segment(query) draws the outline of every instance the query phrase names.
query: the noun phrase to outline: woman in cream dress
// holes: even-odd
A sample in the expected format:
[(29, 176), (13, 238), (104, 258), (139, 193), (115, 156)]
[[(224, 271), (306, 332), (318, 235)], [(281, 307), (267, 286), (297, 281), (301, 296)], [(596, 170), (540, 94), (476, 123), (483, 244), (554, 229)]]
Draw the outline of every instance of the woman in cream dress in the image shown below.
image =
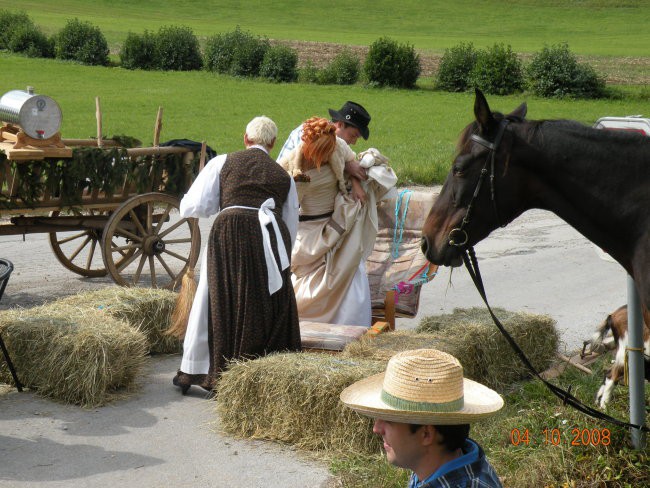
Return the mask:
[(300, 207), (300, 218), (297, 237), (292, 254), (291, 269), (300, 320), (351, 325), (371, 326), (370, 292), (364, 263), (373, 248), (377, 232), (377, 203), (392, 192), (397, 179), (393, 171), (386, 164), (387, 160), (375, 150), (367, 151), (361, 166), (367, 167), (368, 180), (363, 182), (350, 178), (351, 192), (344, 174), (345, 162), (355, 158), (355, 154), (344, 141), (335, 135), (335, 127), (325, 119), (313, 117), (304, 123), (302, 142), (279, 162), (295, 179)]

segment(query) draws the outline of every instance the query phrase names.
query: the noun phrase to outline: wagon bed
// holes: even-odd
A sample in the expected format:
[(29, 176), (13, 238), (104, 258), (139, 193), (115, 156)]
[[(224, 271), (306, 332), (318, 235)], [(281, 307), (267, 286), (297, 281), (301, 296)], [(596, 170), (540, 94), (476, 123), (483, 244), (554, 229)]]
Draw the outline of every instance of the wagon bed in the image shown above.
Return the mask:
[(124, 148), (120, 141), (89, 139), (60, 139), (56, 141), (20, 141), (19, 130), (6, 125), (0, 129), (0, 209), (0, 235), (18, 235), (32, 233), (48, 233), (53, 253), (65, 267), (82, 276), (97, 277), (109, 274), (117, 284), (173, 288), (186, 269), (195, 265), (200, 247), (200, 233), (195, 219), (182, 219), (179, 214), (179, 198), (190, 186), (205, 158), (205, 144), (199, 153), (185, 147), (163, 146)]

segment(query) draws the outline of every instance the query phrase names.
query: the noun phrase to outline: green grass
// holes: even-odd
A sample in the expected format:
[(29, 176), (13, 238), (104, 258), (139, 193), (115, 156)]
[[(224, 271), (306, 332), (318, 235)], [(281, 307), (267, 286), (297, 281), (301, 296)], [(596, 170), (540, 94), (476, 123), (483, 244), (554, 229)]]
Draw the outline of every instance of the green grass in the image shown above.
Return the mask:
[[(458, 134), (473, 118), (473, 95), (469, 93), (458, 94), (434, 91), (429, 88), (413, 90), (377, 89), (357, 85), (349, 87), (302, 84), (273, 84), (256, 80), (232, 78), (203, 72), (161, 72), (131, 71), (113, 67), (91, 67), (55, 60), (31, 59), (0, 52), (1, 92), (33, 86), (37, 93), (50, 96), (61, 105), (63, 116), (61, 133), (64, 138), (86, 138), (96, 136), (95, 97), (100, 96), (103, 116), (103, 135), (109, 137), (122, 134), (138, 138), (146, 145), (152, 144), (155, 119), (158, 107), (163, 106), (163, 125), (161, 141), (177, 138), (205, 141), (219, 153), (241, 149), (245, 125), (254, 116), (264, 114), (274, 119), (279, 127), (278, 147), (271, 153), (275, 156), (289, 132), (305, 119), (313, 115), (328, 116), (326, 108), (339, 108), (345, 100), (354, 100), (363, 104), (373, 116), (369, 141), (360, 140), (354, 148), (358, 151), (375, 146), (389, 157), (403, 185), (442, 183), (450, 164)], [(638, 114), (650, 115), (650, 100), (647, 87), (623, 88), (624, 97), (597, 101), (564, 101), (541, 99), (523, 95), (487, 98), (493, 109), (508, 112), (527, 99), (530, 119), (569, 118), (591, 124), (603, 116)]]
[[(630, 435), (626, 430), (588, 417), (570, 408), (566, 407), (537, 380), (513, 386), (510, 393), (505, 394), (505, 407), (497, 417), (472, 426), (471, 437), (481, 444), (506, 488), (537, 488), (638, 487), (650, 485), (650, 446), (638, 452), (629, 447)], [(359, 456), (351, 454), (347, 456), (342, 455), (331, 461), (330, 467), (339, 479), (339, 486), (347, 488), (403, 488), (408, 478), (408, 472), (389, 465), (382, 456)], [(592, 366), (593, 375), (587, 375), (570, 367), (557, 379), (551, 381), (564, 387), (572, 385), (571, 392), (588, 405), (592, 404), (609, 356), (605, 356)], [(620, 385), (615, 391), (615, 396), (608, 408), (608, 414), (623, 421), (629, 417), (628, 389)], [(601, 435), (609, 433), (609, 446), (602, 445), (604, 437), (591, 437), (595, 430)], [(646, 405), (650, 400), (650, 386), (646, 385)], [(526, 430), (528, 442), (523, 441)], [(520, 436), (512, 432), (518, 428)]]
[(578, 0), (569, 2), (558, 0), (459, 0), (451, 2), (444, 0), (369, 0), (317, 2), (307, 2), (296, 0), (276, 0), (272, 2), (229, 0), (187, 0), (183, 2), (163, 0), (60, 0), (51, 3), (39, 0), (22, 0), (10, 7), (25, 10), (37, 24), (50, 34), (60, 30), (68, 19), (77, 17), (99, 26), (113, 47), (120, 45), (129, 31), (140, 33), (146, 29), (155, 31), (162, 25), (188, 25), (201, 38), (239, 26), (255, 33), (277, 39), (321, 41), (360, 45), (368, 45), (381, 36), (389, 36), (401, 42), (409, 42), (419, 49), (440, 52), (463, 41), (470, 41), (480, 48), (499, 42), (512, 45), (515, 52), (536, 52), (545, 45), (566, 41), (575, 53), (610, 56), (647, 56), (650, 43), (650, 2), (646, 0)]

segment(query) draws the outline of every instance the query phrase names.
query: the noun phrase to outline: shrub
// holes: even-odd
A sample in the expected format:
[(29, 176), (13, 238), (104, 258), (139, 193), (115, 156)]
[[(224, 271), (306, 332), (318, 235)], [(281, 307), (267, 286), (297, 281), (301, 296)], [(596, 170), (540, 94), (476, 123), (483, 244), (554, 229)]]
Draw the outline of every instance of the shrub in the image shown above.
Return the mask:
[(127, 36), (120, 52), (120, 58), (122, 67), (129, 69), (141, 69), (148, 70), (155, 69), (160, 65), (156, 58), (157, 53), (156, 46), (156, 39), (154, 34), (145, 30), (144, 34), (140, 35), (129, 32)]
[(51, 58), (54, 57), (54, 40), (46, 37), (36, 26), (31, 25), (23, 25), (14, 31), (9, 43), (8, 47), (11, 51), (24, 54), (29, 57)]
[(25, 11), (17, 12), (12, 12), (4, 9), (0, 11), (0, 49), (10, 49), (9, 44), (13, 36), (15, 31), (25, 27), (34, 27), (33, 21), (30, 18)]
[(293, 49), (287, 46), (277, 45), (268, 48), (264, 56), (260, 69), (260, 76), (276, 82), (292, 82), (297, 80), (298, 76), (297, 64), (298, 60), (297, 52)]
[(298, 78), (300, 82), (305, 83), (316, 83), (318, 79), (319, 69), (315, 66), (311, 60), (308, 60), (304, 66), (298, 70), (299, 75)]
[(334, 57), (332, 61), (319, 73), (319, 83), (326, 84), (350, 85), (357, 82), (359, 78), (360, 68), (360, 61), (350, 50), (345, 49)]
[(476, 63), (471, 74), (471, 81), (473, 85), (486, 93), (501, 95), (506, 95), (523, 90), (524, 82), (522, 65), (520, 61), (509, 45), (505, 48), (503, 44), (496, 44), (492, 47), (478, 52)]
[(419, 57), (415, 52), (413, 46), (407, 44), (401, 45), (391, 39), (385, 37), (377, 40), (370, 47), (364, 66), (364, 70), (370, 83), (381, 86), (391, 86), (405, 88), (410, 88), (414, 86), (421, 71), (421, 66)]
[(189, 27), (179, 26), (162, 26), (155, 37), (156, 53), (155, 57), (159, 69), (166, 70), (185, 71), (201, 69), (202, 65), (202, 60), (198, 40)]
[(73, 60), (90, 65), (107, 65), (109, 51), (106, 39), (98, 27), (94, 26), (88, 22), (82, 22), (76, 18), (68, 21), (61, 31), (55, 36), (55, 54), (57, 58), (67, 60)]
[(560, 97), (571, 96), (581, 98), (598, 98), (605, 95), (605, 84), (603, 79), (598, 76), (593, 68), (587, 64), (579, 64), (576, 58), (570, 51), (566, 42), (552, 47), (545, 46), (540, 52), (535, 54), (531, 62), (527, 67), (528, 83), (532, 91), (537, 95), (544, 97)]
[(234, 31), (213, 36), (207, 39), (204, 60), (205, 68), (211, 71), (239, 76), (255, 77), (259, 75), (260, 69), (264, 56), (270, 45), (268, 40), (255, 36), (248, 32), (242, 32), (238, 26)]
[(471, 85), (471, 74), (476, 63), (478, 53), (471, 42), (466, 44), (462, 43), (449, 49), (446, 49), (440, 63), (436, 78), (436, 85), (439, 89), (452, 92), (460, 92), (468, 90)]

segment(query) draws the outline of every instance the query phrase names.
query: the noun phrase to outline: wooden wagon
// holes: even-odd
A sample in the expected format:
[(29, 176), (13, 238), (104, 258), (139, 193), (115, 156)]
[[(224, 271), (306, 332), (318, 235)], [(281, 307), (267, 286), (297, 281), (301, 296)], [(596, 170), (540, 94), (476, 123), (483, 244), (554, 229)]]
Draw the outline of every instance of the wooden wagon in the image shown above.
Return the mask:
[(125, 148), (125, 140), (102, 139), (99, 103), (97, 99), (98, 117), (98, 139), (61, 139), (59, 134), (44, 140), (33, 139), (25, 135), (19, 127), (5, 123), (0, 130), (0, 235), (22, 235), (30, 233), (47, 233), (53, 251), (60, 262), (71, 271), (86, 277), (99, 277), (108, 274), (120, 285), (174, 288), (186, 269), (195, 265), (200, 251), (200, 233), (196, 220), (181, 218), (178, 211), (181, 196), (189, 187), (205, 160), (205, 143), (200, 151), (183, 147), (158, 145), (162, 111), (159, 110), (154, 130), (154, 146)]

